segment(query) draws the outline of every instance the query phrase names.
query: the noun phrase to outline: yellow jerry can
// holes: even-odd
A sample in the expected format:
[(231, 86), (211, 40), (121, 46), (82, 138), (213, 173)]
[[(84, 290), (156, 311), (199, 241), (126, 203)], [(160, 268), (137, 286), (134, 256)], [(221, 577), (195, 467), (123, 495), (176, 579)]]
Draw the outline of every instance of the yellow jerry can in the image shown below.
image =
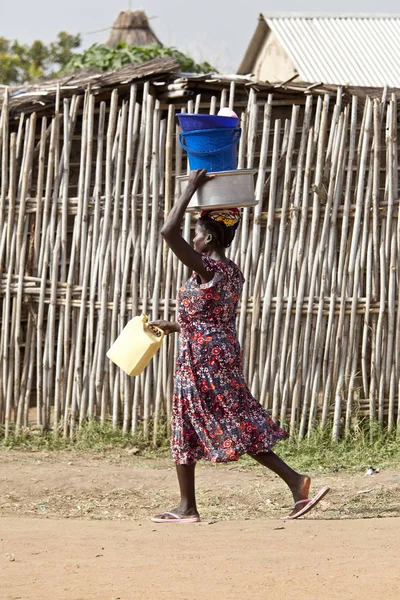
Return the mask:
[(127, 374), (131, 376), (135, 376), (140, 375), (151, 360), (161, 345), (164, 337), (164, 331), (159, 328), (149, 324), (147, 315), (143, 314), (141, 316), (137, 316), (130, 320), (107, 352), (107, 357)]

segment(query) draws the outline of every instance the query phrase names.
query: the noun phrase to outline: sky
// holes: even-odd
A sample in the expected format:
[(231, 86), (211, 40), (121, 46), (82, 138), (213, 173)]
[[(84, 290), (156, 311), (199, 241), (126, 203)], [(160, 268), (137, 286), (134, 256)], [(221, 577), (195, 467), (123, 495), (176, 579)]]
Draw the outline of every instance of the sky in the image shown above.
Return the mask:
[(55, 0), (0, 0), (0, 35), (8, 39), (16, 39), (24, 43), (30, 43), (38, 38), (48, 43), (54, 39), (59, 31), (64, 30), (72, 34), (81, 33), (84, 47), (105, 41), (112, 24), (121, 10), (133, 9), (144, 9), (151, 20), (150, 24), (157, 36), (164, 45), (174, 46), (199, 61), (206, 60), (218, 69), (227, 73), (236, 72), (256, 27), (259, 14), (266, 11), (327, 12), (334, 6), (335, 12), (376, 13), (378, 7), (380, 13), (400, 13), (396, 0), (382, 0), (378, 3), (374, 0), (338, 0), (334, 3), (323, 0), (281, 0), (277, 2), (254, 0), (200, 0), (191, 2), (187, 0), (137, 0), (69, 0), (62, 2)]

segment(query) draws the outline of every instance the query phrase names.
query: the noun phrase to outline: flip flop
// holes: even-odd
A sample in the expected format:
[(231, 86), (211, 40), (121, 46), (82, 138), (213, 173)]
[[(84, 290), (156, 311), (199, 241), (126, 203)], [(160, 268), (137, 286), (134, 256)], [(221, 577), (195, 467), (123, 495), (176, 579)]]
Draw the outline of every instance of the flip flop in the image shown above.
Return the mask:
[[(294, 508), (300, 507), (298, 511), (293, 514), (282, 518), (282, 520), (293, 520), (298, 518), (306, 514), (319, 503), (320, 500), (329, 492), (330, 488), (328, 486), (324, 486), (313, 498), (309, 499), (301, 500), (295, 503)], [(301, 509), (301, 504), (303, 506)]]
[[(170, 512), (166, 511), (168, 512), (163, 513), (158, 517), (151, 518), (152, 522), (157, 523), (196, 523), (201, 521), (200, 516), (191, 516), (183, 517), (175, 513)], [(162, 518), (165, 514), (166, 518)]]

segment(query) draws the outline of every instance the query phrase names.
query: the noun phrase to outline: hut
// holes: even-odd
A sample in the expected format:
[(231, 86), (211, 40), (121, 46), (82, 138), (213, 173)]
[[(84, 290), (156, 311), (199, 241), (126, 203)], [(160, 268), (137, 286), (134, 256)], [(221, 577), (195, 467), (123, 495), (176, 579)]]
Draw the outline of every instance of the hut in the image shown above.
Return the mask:
[(369, 14), (323, 13), (260, 13), (258, 24), (238, 70), (239, 75), (253, 73), (260, 81), (285, 81), (290, 79), (303, 82), (323, 82), (327, 84), (349, 85), (367, 87), (383, 87), (387, 85), (400, 88), (400, 14)]
[(142, 10), (129, 10), (120, 12), (113, 26), (108, 39), (105, 44), (111, 48), (115, 47), (118, 43), (123, 42), (129, 45), (138, 46), (162, 45), (150, 26), (146, 13)]
[[(254, 395), (270, 410), (275, 420), (287, 424), (292, 436), (305, 436), (317, 425), (330, 428), (334, 439), (350, 431), (354, 422), (367, 417), (390, 429), (400, 426), (399, 382), (400, 378), (400, 276), (398, 222), (398, 93), (395, 89), (351, 88), (290, 82), (271, 84), (247, 76), (181, 75), (174, 60), (161, 58), (141, 65), (130, 65), (112, 73), (85, 73), (18, 90), (2, 91), (0, 125), (0, 350), (0, 431), (6, 435), (25, 426), (49, 427), (69, 437), (89, 419), (95, 418), (131, 433), (142, 427), (145, 436), (155, 441), (170, 412), (176, 340), (169, 337), (147, 371), (131, 380), (106, 359), (106, 351), (130, 317), (143, 311), (152, 318), (174, 319), (176, 315), (175, 293), (189, 272), (167, 250), (157, 234), (178, 193), (175, 177), (187, 171), (187, 162), (179, 143), (179, 128), (175, 118), (176, 111), (216, 113), (220, 107), (229, 106), (241, 115), (242, 135), (238, 151), (239, 168), (256, 168), (256, 207), (244, 210), (240, 234), (231, 246), (229, 256), (241, 266), (246, 280), (237, 318), (245, 374)], [(189, 241), (193, 221), (186, 215), (183, 232)]]

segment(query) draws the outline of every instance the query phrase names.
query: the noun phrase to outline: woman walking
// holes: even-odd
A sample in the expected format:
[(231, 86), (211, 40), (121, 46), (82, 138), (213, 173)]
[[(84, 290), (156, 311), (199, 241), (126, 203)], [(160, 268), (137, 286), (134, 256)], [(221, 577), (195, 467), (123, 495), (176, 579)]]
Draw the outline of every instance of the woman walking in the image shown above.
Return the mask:
[(206, 170), (191, 171), (187, 188), (168, 216), (161, 233), (167, 244), (183, 264), (192, 270), (193, 274), (180, 289), (178, 295), (178, 323), (159, 321), (154, 322), (168, 334), (178, 332), (180, 345), (176, 368), (171, 424), (172, 428), (171, 446), (179, 483), (181, 499), (177, 508), (153, 517), (153, 522), (196, 522), (200, 520), (195, 498), (195, 464), (201, 458), (215, 462), (237, 461), (245, 452), (280, 476), (290, 489), (294, 500), (294, 508), (288, 518), (296, 518), (311, 510), (330, 489), (325, 487), (313, 498), (309, 499), (310, 478), (294, 471), (270, 450), (274, 445), (287, 437), (287, 433), (276, 426), (266, 411), (251, 394), (244, 380), (241, 351), (237, 338), (235, 318), (244, 280), (241, 270), (225, 256), (225, 250), (233, 241), (240, 219), (238, 209), (203, 211), (195, 226), (194, 249), (185, 241), (180, 232), (182, 219), (192, 196), (207, 179)]

